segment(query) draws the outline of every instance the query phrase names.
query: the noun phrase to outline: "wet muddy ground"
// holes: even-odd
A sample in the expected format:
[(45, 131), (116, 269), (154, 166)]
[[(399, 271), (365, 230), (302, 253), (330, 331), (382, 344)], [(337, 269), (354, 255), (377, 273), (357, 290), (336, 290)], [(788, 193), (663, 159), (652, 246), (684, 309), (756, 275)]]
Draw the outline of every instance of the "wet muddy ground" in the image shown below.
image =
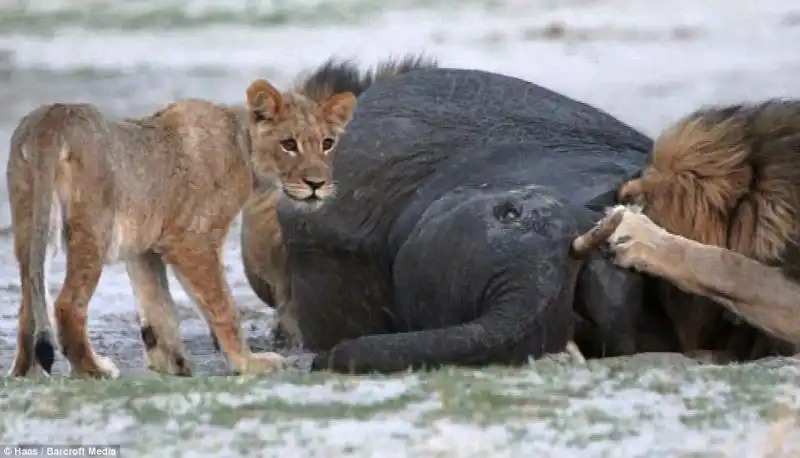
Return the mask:
[[(146, 375), (144, 352), (137, 317), (137, 310), (123, 265), (106, 266), (97, 295), (90, 304), (89, 332), (92, 343), (99, 354), (111, 357), (124, 374)], [(199, 375), (223, 375), (232, 373), (221, 352), (214, 348), (207, 326), (192, 303), (174, 278), (170, 278), (170, 284), (179, 312), (182, 336), (195, 366), (195, 372)], [(238, 306), (242, 314), (242, 322), (251, 348), (257, 351), (281, 351), (285, 354), (293, 354), (291, 350), (272, 338), (273, 311), (256, 297), (243, 277), (231, 275), (230, 283)], [(20, 294), (19, 282), (3, 284), (0, 300), (0, 371), (7, 372), (11, 365), (16, 345), (16, 325)], [(49, 279), (52, 298), (56, 298), (63, 276), (65, 260), (63, 254), (53, 262), (54, 275)], [(18, 276), (15, 260), (10, 252), (2, 252), (0, 256), (0, 278), (13, 278)], [(227, 247), (228, 271), (235, 271), (241, 267), (237, 263), (239, 256), (238, 232), (229, 238)], [(67, 365), (63, 357), (59, 355), (53, 373), (66, 374)]]

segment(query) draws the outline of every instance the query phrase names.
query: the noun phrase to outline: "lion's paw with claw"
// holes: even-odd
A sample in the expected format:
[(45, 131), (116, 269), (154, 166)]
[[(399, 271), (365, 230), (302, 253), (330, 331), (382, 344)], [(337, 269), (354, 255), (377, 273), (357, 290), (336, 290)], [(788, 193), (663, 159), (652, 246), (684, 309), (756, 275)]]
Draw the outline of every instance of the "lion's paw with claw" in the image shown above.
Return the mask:
[(645, 271), (658, 254), (658, 249), (663, 243), (665, 237), (668, 233), (642, 213), (639, 208), (617, 205), (610, 210), (608, 214), (623, 213), (621, 222), (607, 240), (608, 246), (613, 256), (614, 263), (622, 267)]

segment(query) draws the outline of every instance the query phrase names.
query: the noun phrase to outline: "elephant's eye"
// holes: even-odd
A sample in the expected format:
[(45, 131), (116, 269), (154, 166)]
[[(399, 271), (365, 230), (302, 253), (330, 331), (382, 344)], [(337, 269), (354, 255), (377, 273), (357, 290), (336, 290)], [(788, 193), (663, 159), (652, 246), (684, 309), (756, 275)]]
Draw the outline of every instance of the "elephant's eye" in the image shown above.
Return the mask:
[(500, 221), (513, 221), (518, 219), (521, 217), (521, 213), (519, 209), (515, 206), (509, 202), (496, 206), (494, 210), (494, 217)]

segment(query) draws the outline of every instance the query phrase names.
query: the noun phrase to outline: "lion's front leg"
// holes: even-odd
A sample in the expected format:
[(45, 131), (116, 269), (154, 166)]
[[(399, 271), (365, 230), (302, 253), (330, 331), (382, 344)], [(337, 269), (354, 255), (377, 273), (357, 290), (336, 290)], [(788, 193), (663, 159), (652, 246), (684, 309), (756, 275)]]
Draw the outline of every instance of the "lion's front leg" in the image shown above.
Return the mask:
[(192, 376), (192, 367), (185, 355), (185, 350), (180, 338), (179, 324), (174, 302), (169, 290), (166, 267), (160, 256), (152, 252), (147, 252), (126, 262), (126, 268), (134, 294), (138, 301), (140, 310), (140, 325), (141, 335), (145, 348), (149, 368), (160, 373), (173, 375)]
[(280, 226), (277, 219), (276, 206), (280, 198), (281, 191), (273, 189), (254, 194), (242, 210), (241, 240), (242, 258), (245, 276), (254, 293), (265, 303), (276, 310), (278, 319), (273, 329), (273, 337), (276, 342), (286, 343), (290, 346), (299, 346), (303, 342), (289, 294), (289, 279), (286, 274), (286, 253)]
[(608, 218), (619, 212), (623, 212), (620, 223), (608, 238), (608, 243), (614, 255), (614, 263), (657, 276), (671, 282), (684, 291), (711, 298), (754, 326), (779, 339), (795, 344), (800, 344), (800, 322), (797, 318), (800, 313), (800, 284), (784, 275), (781, 268), (767, 265), (734, 251), (719, 247), (700, 243), (668, 232), (659, 227), (644, 215), (622, 206), (614, 207)]
[(670, 262), (675, 258), (675, 247), (669, 247), (668, 232), (657, 225), (645, 215), (633, 209), (623, 206), (616, 206), (611, 211), (609, 216), (622, 212), (622, 217), (618, 225), (607, 239), (608, 245), (614, 256), (614, 263), (619, 266), (659, 276), (668, 276), (672, 270)]
[(230, 361), (235, 371), (240, 374), (261, 373), (285, 368), (285, 359), (279, 354), (270, 352), (255, 354), (250, 351), (240, 328), (238, 315), (224, 271), (221, 255), (222, 240), (199, 235), (193, 236), (187, 231), (180, 241), (170, 243), (163, 251), (165, 260), (173, 266), (187, 292), (194, 300), (205, 316), (223, 351)]

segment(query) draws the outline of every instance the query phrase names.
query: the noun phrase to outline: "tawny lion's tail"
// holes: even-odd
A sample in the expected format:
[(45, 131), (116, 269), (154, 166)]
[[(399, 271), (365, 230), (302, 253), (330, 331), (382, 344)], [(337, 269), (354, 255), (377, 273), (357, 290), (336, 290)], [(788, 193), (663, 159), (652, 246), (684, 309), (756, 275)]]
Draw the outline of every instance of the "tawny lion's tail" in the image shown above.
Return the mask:
[(54, 124), (59, 123), (64, 114), (60, 105), (55, 105), (40, 119), (39, 124), (42, 128), (32, 133), (23, 147), (30, 151), (29, 159), (32, 166), (37, 172), (33, 185), (33, 194), (31, 238), (28, 265), (28, 276), (31, 286), (31, 303), (35, 323), (34, 350), (36, 361), (49, 375), (55, 358), (55, 346), (52, 333), (52, 326), (48, 312), (47, 295), (45, 280), (45, 268), (48, 245), (50, 241), (52, 208), (56, 168), (66, 144), (58, 128)]
[(379, 63), (365, 72), (361, 71), (356, 63), (350, 60), (341, 60), (334, 57), (329, 59), (298, 84), (298, 89), (308, 97), (320, 103), (336, 93), (351, 92), (357, 97), (376, 82), (401, 74), (420, 69), (433, 68), (438, 67), (438, 63), (434, 58), (423, 55), (408, 55), (398, 58), (391, 57)]

